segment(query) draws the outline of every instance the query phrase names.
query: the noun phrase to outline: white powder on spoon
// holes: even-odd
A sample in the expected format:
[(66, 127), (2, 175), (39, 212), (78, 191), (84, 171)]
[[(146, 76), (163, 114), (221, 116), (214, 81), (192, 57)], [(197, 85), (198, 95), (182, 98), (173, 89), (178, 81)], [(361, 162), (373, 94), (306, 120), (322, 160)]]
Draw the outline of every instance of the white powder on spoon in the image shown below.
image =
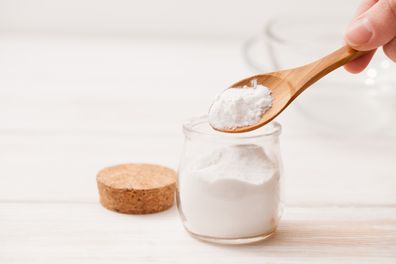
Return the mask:
[(221, 93), (216, 99), (212, 105), (209, 112), (209, 122), (212, 127), (220, 129), (225, 128), (230, 129), (252, 125), (258, 123), (262, 116), (272, 105), (272, 100), (271, 91), (266, 87), (262, 85), (258, 85), (257, 82), (253, 82), (252, 87), (244, 86), (245, 87), (230, 88)]

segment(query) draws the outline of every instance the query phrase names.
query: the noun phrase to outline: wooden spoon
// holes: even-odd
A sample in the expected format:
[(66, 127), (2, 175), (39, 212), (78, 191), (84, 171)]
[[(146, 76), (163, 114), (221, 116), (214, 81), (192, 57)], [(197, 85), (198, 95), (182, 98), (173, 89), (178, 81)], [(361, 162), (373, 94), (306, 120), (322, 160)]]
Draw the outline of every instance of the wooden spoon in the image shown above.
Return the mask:
[(312, 63), (300, 67), (269, 73), (256, 75), (242, 80), (232, 85), (230, 88), (248, 86), (247, 90), (255, 81), (271, 90), (273, 99), (272, 106), (264, 114), (259, 122), (255, 124), (243, 127), (233, 128), (213, 128), (221, 132), (234, 133), (238, 133), (247, 132), (258, 128), (266, 124), (272, 120), (277, 116), (298, 96), (307, 88), (320, 79), (329, 73), (343, 65), (370, 52), (371, 51), (358, 51), (346, 46), (345, 46)]

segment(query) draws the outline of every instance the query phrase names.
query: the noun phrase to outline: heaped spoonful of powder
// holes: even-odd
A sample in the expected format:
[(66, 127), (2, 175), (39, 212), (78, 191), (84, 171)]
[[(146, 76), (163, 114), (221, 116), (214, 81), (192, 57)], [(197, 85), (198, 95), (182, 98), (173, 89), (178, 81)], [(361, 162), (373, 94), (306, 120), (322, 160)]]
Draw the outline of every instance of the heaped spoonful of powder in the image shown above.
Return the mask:
[(272, 100), (271, 91), (266, 87), (253, 81), (252, 86), (235, 87), (227, 89), (218, 96), (212, 105), (209, 111), (209, 122), (212, 127), (219, 129), (223, 129), (225, 128), (230, 129), (252, 125), (258, 123), (263, 115), (272, 105)]

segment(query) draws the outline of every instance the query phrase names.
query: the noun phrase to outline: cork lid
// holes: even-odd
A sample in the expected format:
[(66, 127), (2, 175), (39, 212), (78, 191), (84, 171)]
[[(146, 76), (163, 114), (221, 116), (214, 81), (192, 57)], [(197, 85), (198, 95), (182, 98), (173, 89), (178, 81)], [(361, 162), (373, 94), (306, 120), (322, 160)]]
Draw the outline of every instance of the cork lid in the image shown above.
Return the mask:
[(176, 171), (159, 165), (149, 164), (121, 164), (102, 169), (97, 175), (97, 181), (101, 204), (108, 209), (124, 213), (141, 214), (158, 212), (167, 209), (173, 205), (174, 198), (174, 194), (176, 187)]

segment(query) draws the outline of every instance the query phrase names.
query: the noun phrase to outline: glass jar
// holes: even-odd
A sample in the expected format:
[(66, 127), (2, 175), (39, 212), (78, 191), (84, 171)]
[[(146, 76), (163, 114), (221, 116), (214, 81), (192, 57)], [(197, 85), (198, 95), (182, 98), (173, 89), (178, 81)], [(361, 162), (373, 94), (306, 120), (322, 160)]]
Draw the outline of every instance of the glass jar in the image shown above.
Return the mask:
[(277, 227), (281, 215), (282, 207), (281, 191), (282, 163), (280, 155), (279, 138), (281, 127), (278, 123), (272, 122), (264, 127), (251, 132), (240, 134), (229, 134), (217, 132), (210, 127), (207, 120), (207, 116), (193, 118), (183, 126), (185, 140), (178, 172), (177, 189), (177, 205), (183, 223), (187, 231), (193, 236), (202, 240), (220, 243), (237, 244), (248, 243), (262, 240), (272, 235)]

